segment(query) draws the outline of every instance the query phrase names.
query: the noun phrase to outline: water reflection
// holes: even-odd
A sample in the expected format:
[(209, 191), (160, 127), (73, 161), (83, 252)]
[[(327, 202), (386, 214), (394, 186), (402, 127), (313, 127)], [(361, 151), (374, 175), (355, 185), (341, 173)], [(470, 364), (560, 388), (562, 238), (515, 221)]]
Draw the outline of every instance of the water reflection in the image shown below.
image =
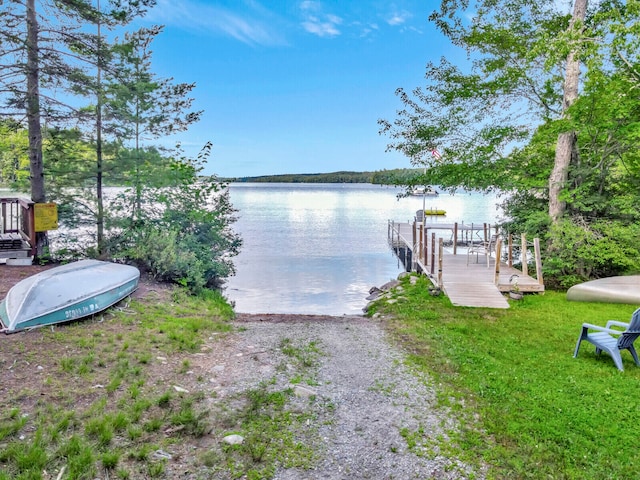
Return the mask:
[[(370, 287), (380, 285), (397, 276), (401, 268), (387, 246), (387, 220), (408, 221), (422, 205), (422, 197), (395, 198), (398, 190), (393, 188), (358, 184), (243, 184), (231, 185), (231, 201), (239, 213), (235, 228), (242, 235), (244, 243), (241, 254), (236, 258), (237, 275), (228, 282), (226, 296), (236, 303), (236, 311), (246, 313), (295, 313), (337, 315), (360, 314)], [(496, 219), (495, 198), (467, 194), (454, 196), (442, 195), (435, 200), (427, 199), (427, 207), (443, 208), (448, 211), (447, 219), (438, 221), (492, 222)]]

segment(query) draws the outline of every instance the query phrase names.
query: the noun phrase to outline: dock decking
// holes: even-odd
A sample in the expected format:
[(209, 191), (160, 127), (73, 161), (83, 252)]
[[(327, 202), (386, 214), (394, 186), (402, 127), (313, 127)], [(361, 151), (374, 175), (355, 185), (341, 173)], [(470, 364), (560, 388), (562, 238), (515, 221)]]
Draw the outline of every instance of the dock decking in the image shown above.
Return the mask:
[[(468, 254), (466, 245), (484, 240), (490, 231), (486, 224), (480, 225), (403, 223), (389, 222), (389, 242), (409, 270), (417, 270), (429, 276), (434, 284), (438, 285), (449, 298), (453, 305), (460, 306), (498, 308), (510, 308), (503, 293), (511, 291), (515, 279), (521, 292), (544, 292), (538, 253), (534, 253), (537, 273), (536, 278), (529, 276), (527, 262), (522, 263), (524, 271), (513, 267), (513, 243), (510, 237), (507, 246), (507, 262), (501, 261), (496, 264), (496, 254), (489, 257), (489, 267), (485, 255)], [(528, 248), (523, 236), (519, 253), (528, 258)], [(497, 257), (502, 259), (502, 240), (496, 244)]]

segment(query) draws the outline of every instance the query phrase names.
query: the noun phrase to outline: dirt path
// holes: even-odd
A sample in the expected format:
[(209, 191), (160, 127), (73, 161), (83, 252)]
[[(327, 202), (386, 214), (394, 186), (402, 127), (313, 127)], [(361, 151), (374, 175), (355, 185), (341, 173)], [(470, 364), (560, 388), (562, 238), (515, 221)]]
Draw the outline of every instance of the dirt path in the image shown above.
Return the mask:
[[(280, 469), (275, 477), (282, 480), (317, 479), (400, 479), (421, 478), (440, 479), (483, 478), (477, 471), (471, 476), (471, 469), (457, 461), (440, 455), (434, 439), (454, 424), (439, 411), (433, 411), (434, 395), (428, 379), (416, 376), (405, 367), (402, 353), (390, 345), (380, 323), (358, 316), (332, 317), (284, 315), (240, 315), (237, 321), (241, 327), (238, 333), (231, 335), (223, 350), (211, 357), (202, 357), (199, 367), (211, 373), (221, 398), (233, 395), (264, 382), (273, 382), (273, 388), (301, 387), (315, 396), (318, 415), (309, 427), (309, 441), (317, 442), (320, 461), (313, 469)], [(294, 368), (278, 368), (291, 360), (283, 355), (283, 344), (303, 351), (311, 345), (318, 354), (310, 371), (300, 377)]]

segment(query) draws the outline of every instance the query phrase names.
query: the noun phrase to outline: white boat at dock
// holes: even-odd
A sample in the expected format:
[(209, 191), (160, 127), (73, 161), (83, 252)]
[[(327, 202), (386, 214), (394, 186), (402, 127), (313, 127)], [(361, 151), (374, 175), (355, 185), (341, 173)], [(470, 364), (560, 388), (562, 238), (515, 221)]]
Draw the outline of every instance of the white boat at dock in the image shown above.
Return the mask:
[(26, 329), (69, 321), (92, 315), (102, 311), (118, 302), (137, 289), (140, 273), (136, 267), (97, 260), (81, 260), (44, 271), (24, 279), (11, 288), (6, 297), (0, 304), (0, 332), (11, 333)]
[(430, 186), (428, 187), (417, 187), (412, 190), (411, 193), (412, 196), (418, 196), (435, 197), (439, 195), (439, 192), (438, 192), (431, 187)]

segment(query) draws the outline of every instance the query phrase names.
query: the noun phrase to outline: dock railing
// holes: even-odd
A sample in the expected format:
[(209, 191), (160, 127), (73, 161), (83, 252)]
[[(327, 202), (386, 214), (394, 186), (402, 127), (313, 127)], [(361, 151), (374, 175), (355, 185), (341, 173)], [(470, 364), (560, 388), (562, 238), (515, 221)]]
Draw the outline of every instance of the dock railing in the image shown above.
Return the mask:
[(1, 217), (0, 226), (2, 235), (13, 234), (22, 240), (21, 248), (15, 250), (23, 250), (28, 249), (31, 256), (35, 254), (36, 240), (34, 209), (34, 202), (23, 198), (15, 197), (5, 197), (0, 199), (0, 213)]
[[(459, 223), (447, 224), (432, 224), (416, 221), (405, 225), (410, 229), (401, 235), (401, 225), (390, 220), (389, 225), (389, 239), (400, 258), (398, 245), (404, 242), (407, 248), (402, 254), (402, 260), (407, 270), (418, 270), (428, 275), (442, 287), (443, 261), (445, 244), (450, 249), (448, 254), (457, 255), (461, 247), (465, 255), (471, 245), (483, 242), (487, 243), (493, 234), (497, 236), (494, 253), (495, 257), (493, 276), (496, 285), (500, 291), (508, 292), (513, 286), (509, 278), (518, 278), (518, 288), (523, 292), (543, 292), (544, 288), (540, 243), (539, 238), (534, 238), (533, 242), (528, 242), (525, 234), (516, 235), (512, 234), (500, 235), (499, 228), (488, 223), (470, 224)], [(530, 276), (529, 271), (531, 267), (535, 268), (535, 279)], [(516, 242), (519, 235), (520, 243)]]
[[(514, 240), (518, 235), (511, 234), (507, 234), (506, 239), (507, 243), (506, 260), (507, 267), (518, 269), (513, 265), (519, 263), (520, 267), (519, 269), (523, 277), (529, 277), (529, 264), (532, 263), (535, 269), (535, 278), (539, 286), (544, 290), (544, 281), (542, 267), (540, 239), (536, 237), (532, 242), (528, 242), (526, 238), (526, 234), (522, 233), (520, 236), (520, 245), (515, 245)], [(531, 289), (531, 287), (523, 286), (519, 285), (520, 289), (526, 291), (539, 291), (536, 289)], [(514, 262), (514, 260), (519, 260), (519, 262)]]

